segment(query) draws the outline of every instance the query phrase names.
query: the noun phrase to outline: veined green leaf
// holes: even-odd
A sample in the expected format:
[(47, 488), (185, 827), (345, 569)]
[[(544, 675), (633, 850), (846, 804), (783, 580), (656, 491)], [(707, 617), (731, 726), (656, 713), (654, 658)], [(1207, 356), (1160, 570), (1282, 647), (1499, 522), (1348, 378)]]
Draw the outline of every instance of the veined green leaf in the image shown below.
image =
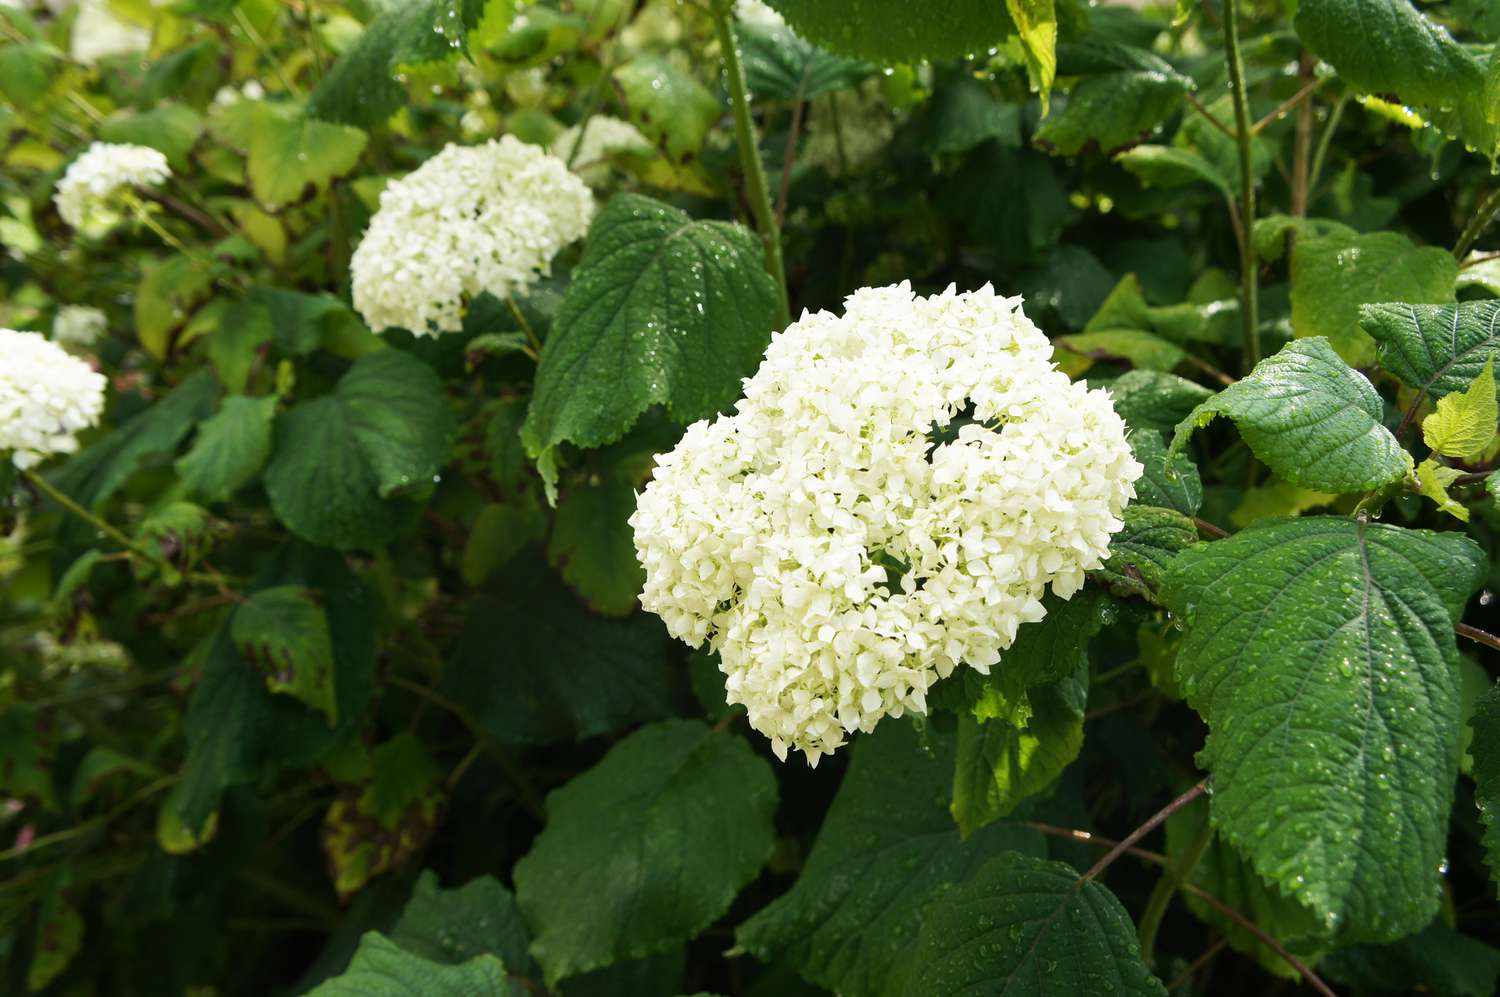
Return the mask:
[(1422, 423), (1423, 439), (1434, 452), (1461, 459), (1473, 459), (1485, 452), (1495, 437), (1497, 423), (1500, 419), (1500, 407), (1497, 403), (1492, 355), (1483, 369), (1466, 390), (1447, 394), (1438, 400), (1436, 408)]

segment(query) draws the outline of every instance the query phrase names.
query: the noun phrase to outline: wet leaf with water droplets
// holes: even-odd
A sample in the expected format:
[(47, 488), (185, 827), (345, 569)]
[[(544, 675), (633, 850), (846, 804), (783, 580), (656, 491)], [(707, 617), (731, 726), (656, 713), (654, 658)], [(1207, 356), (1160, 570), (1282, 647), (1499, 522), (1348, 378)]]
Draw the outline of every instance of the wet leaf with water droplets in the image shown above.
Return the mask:
[(508, 979), (505, 965), (492, 955), (481, 955), (458, 965), (444, 965), (413, 954), (381, 934), (371, 931), (363, 936), (346, 971), (310, 990), (307, 997), (405, 997), (418, 993), (431, 997), (471, 997), (481, 994), (491, 997), (521, 997), (529, 992), (524, 986)]
[(1317, 913), (1342, 942), (1387, 941), (1422, 928), (1438, 909), (1440, 863), (1445, 852), (1448, 813), (1457, 772), (1461, 721), (1454, 622), (1483, 577), (1484, 555), (1464, 535), (1410, 530), (1338, 517), (1264, 520), (1231, 537), (1179, 553), (1167, 573), (1163, 599), (1189, 627), (1175, 666), (1179, 684), (1211, 729), (1200, 760), (1213, 775), (1212, 815), (1219, 834), (1244, 854), (1257, 873)]
[(993, 0), (947, 0), (939, 17), (923, 5), (901, 0), (769, 0), (771, 4), (800, 35), (834, 52), (888, 64), (961, 56), (981, 51), (1017, 31), (1007, 12), (1006, 4)]
[(1360, 309), (1360, 326), (1378, 343), (1379, 363), (1409, 386), (1436, 400), (1469, 387), (1482, 371), (1490, 357), (1500, 351), (1500, 301), (1469, 301), (1446, 305), (1423, 305), (1398, 302), (1367, 305)]
[(1469, 724), (1473, 732), (1470, 753), (1473, 759), (1472, 772), (1475, 783), (1475, 796), (1484, 828), (1483, 841), (1492, 880), (1500, 884), (1500, 685), (1495, 685), (1479, 701)]

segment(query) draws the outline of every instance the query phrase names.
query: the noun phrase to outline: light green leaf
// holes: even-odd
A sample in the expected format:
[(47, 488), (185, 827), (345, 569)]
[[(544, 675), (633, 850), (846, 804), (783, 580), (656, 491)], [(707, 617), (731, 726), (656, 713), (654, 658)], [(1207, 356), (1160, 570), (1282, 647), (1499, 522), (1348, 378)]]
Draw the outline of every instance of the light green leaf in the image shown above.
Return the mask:
[(1136, 483), (1136, 502), (1142, 505), (1168, 508), (1187, 516), (1195, 515), (1202, 505), (1203, 488), (1197, 467), (1185, 454), (1179, 453), (1169, 455), (1165, 444), (1158, 433), (1148, 431), (1132, 432), (1128, 440), (1135, 458), (1144, 467), (1143, 475)]
[(1223, 174), (1216, 165), (1193, 151), (1182, 148), (1148, 144), (1139, 145), (1118, 154), (1115, 158), (1127, 170), (1151, 186), (1172, 189), (1198, 182), (1208, 183), (1229, 199), (1235, 196), (1231, 180)]
[(1053, 154), (1076, 155), (1082, 152), (1100, 152), (1109, 155), (1142, 141), (1180, 105), (1182, 97), (1194, 87), (1190, 79), (1176, 72), (1168, 63), (1144, 49), (1128, 49), (1122, 46), (1066, 45), (1059, 48), (1057, 72), (1064, 76), (1087, 74), (1069, 91), (1067, 105), (1044, 121), (1034, 134), (1034, 143)]
[(1001, 717), (982, 722), (969, 715), (960, 715), (951, 812), (965, 837), (991, 822), (1010, 815), (1021, 802), (1045, 790), (1078, 755), (1083, 743), (1084, 712), (1088, 687), (1087, 661), (1079, 672), (1062, 680), (1033, 688), (1027, 693), (1029, 717), (1019, 726)]
[(146, 111), (122, 111), (112, 115), (99, 125), (98, 135), (102, 141), (140, 145), (156, 149), (165, 155), (176, 172), (189, 169), (189, 155), (205, 129), (203, 118), (190, 107), (175, 102), (165, 101)]
[(213, 272), (198, 260), (182, 253), (144, 266), (141, 278), (136, 290), (133, 308), (137, 337), (142, 347), (156, 360), (164, 360), (173, 349), (175, 334), (211, 292), (214, 280)]
[(389, 933), (390, 940), (409, 952), (434, 963), (457, 964), (485, 954), (496, 956), (513, 972), (524, 975), (530, 972), (527, 931), (512, 893), (492, 876), (481, 876), (458, 888), (442, 889), (433, 870), (422, 873), (399, 919)]
[(1059, 337), (1055, 341), (1059, 347), (1087, 359), (1084, 370), (1095, 360), (1125, 360), (1136, 368), (1161, 371), (1169, 371), (1183, 360), (1185, 354), (1182, 348), (1152, 333), (1137, 329), (1109, 329)]
[(1391, 303), (1365, 305), (1360, 311), (1360, 325), (1378, 344), (1380, 364), (1411, 387), (1436, 400), (1469, 387), (1480, 374), (1491, 356), (1500, 350), (1500, 301), (1474, 301), (1443, 305)]
[(17, 108), (32, 107), (45, 98), (51, 87), (61, 63), (54, 51), (43, 45), (9, 43), (0, 48), (0, 96)]
[(273, 210), (302, 199), (310, 190), (324, 187), (331, 179), (345, 175), (355, 167), (369, 137), (359, 128), (317, 120), (294, 104), (242, 100), (216, 109), (209, 124), (222, 139), (246, 151), (248, 179), (258, 201)]
[(1037, 833), (1019, 826), (991, 825), (963, 840), (950, 815), (948, 793), (934, 788), (952, 785), (956, 738), (929, 727), (924, 737), (910, 721), (885, 720), (874, 733), (859, 738), (853, 747), (851, 764), (823, 822), (811, 852), (791, 890), (742, 924), (737, 933), (737, 943), (762, 961), (787, 964), (809, 981), (837, 992), (875, 997), (890, 997), (901, 992), (901, 978), (923, 921), (922, 907), (942, 886), (967, 882), (988, 859), (1013, 851), (1041, 857), (1046, 847)]
[(1162, 593), (1169, 608), (1189, 628), (1177, 661), (1178, 683), (1211, 730), (1199, 760), (1212, 774), (1214, 826), (1261, 875), (1319, 916), (1344, 942), (1393, 940), (1423, 927), (1436, 912), (1461, 728), (1454, 621), (1483, 576), (1484, 557), (1473, 542), (1455, 533), (1428, 533), (1336, 516), (1258, 522), (1239, 534), (1181, 552), (1172, 564)]
[(1493, 374), (1493, 353), (1483, 369), (1466, 390), (1447, 394), (1438, 400), (1436, 408), (1422, 423), (1423, 440), (1434, 452), (1462, 459), (1473, 459), (1485, 452), (1495, 437), (1497, 423), (1500, 419), (1500, 407), (1497, 403), (1495, 380)]
[(237, 608), (232, 618), (231, 632), (234, 646), (259, 671), (271, 693), (286, 693), (326, 715), (331, 726), (337, 723), (337, 697), (334, 685), (334, 659), (327, 617), (308, 591), (296, 586), (280, 586), (259, 590)]
[(1076, 870), (1066, 864), (1010, 853), (994, 858), (962, 884), (938, 894), (926, 907), (917, 943), (904, 959), (910, 970), (903, 993), (908, 997), (935, 997), (1003, 993), (1017, 997), (1041, 997), (1045, 994), (1118, 994), (1124, 997), (1157, 997), (1167, 992), (1142, 961), (1131, 918), (1113, 894), (1096, 880), (1083, 881)]
[(645, 573), (636, 556), (633, 531), (628, 522), (636, 507), (635, 491), (627, 481), (608, 479), (598, 483), (584, 483), (562, 493), (547, 550), (549, 561), (559, 570), (564, 580), (597, 612), (609, 616), (627, 616), (637, 608), (637, 597), (645, 583)]
[(1006, 5), (1016, 28), (1025, 58), (1031, 87), (1040, 94), (1043, 116), (1048, 112), (1050, 94), (1057, 70), (1057, 48), (1058, 25), (1053, 0), (1006, 0)]
[(1433, 247), (1416, 247), (1404, 235), (1388, 231), (1360, 234), (1344, 228), (1318, 234), (1304, 233), (1296, 240), (1291, 263), (1293, 331), (1297, 337), (1327, 337), (1341, 356), (1353, 366), (1368, 366), (1375, 361), (1374, 341), (1360, 328), (1360, 306), (1376, 302), (1437, 303), (1452, 302), (1458, 265), (1449, 252)]
[(308, 993), (308, 997), (410, 997), (415, 994), (431, 997), (520, 997), (528, 992), (524, 987), (508, 980), (504, 963), (490, 955), (481, 955), (459, 965), (444, 965), (414, 955), (379, 933), (369, 931), (362, 938), (347, 969), (341, 974), (322, 983)]
[(1330, 504), (1338, 497), (1334, 494), (1305, 489), (1276, 478), (1265, 484), (1247, 489), (1240, 502), (1230, 514), (1230, 523), (1236, 527), (1243, 528), (1258, 520), (1275, 517), (1298, 516), (1309, 510)]
[(1180, 451), (1193, 431), (1221, 415), (1233, 419), (1255, 455), (1290, 483), (1314, 490), (1341, 493), (1372, 490), (1400, 480), (1412, 471), (1412, 460), (1382, 423), (1382, 401), (1368, 380), (1341, 360), (1328, 341), (1322, 337), (1291, 342), (1278, 353), (1260, 362), (1250, 375), (1202, 403), (1177, 426), (1170, 452)]
[(295, 406), (277, 421), (273, 454), (264, 474), (264, 486), (278, 516), (294, 533), (312, 542), (342, 550), (374, 547), (394, 537), (410, 520), (416, 507), (401, 497), (403, 492), (424, 487), (448, 460), (457, 427), (441, 381), (426, 364), (396, 349), (375, 352), (356, 360), (331, 394)]
[(982, 51), (1016, 31), (1003, 5), (989, 0), (952, 0), (944, 5), (941, 17), (935, 17), (923, 7), (899, 0), (769, 0), (799, 34), (828, 50), (885, 64), (912, 62), (961, 56)]
[(564, 441), (595, 448), (620, 438), (651, 404), (666, 404), (676, 422), (687, 424), (718, 412), (740, 393), (740, 379), (752, 372), (769, 340), (775, 307), (775, 288), (764, 268), (759, 240), (742, 227), (721, 222), (694, 220), (676, 208), (637, 195), (616, 195), (592, 224), (583, 259), (573, 276), (544, 349), (523, 437), (529, 452), (537, 458)]
[(478, 727), (505, 745), (543, 744), (612, 733), (632, 725), (674, 715), (672, 642), (657, 617), (639, 613), (626, 620), (606, 620), (588, 612), (539, 558), (526, 558), (493, 577), (490, 590), (472, 603), (454, 655), (444, 671), (440, 688), (449, 697), (465, 705)]
[(631, 121), (672, 160), (680, 163), (698, 155), (709, 130), (724, 114), (725, 108), (718, 98), (689, 73), (663, 58), (644, 54), (614, 70), (613, 80), (619, 89)]
[(518, 903), (533, 931), (532, 954), (543, 967), (548, 987), (567, 976), (663, 950), (695, 936), (725, 912), (740, 889), (756, 876), (772, 850), (777, 789), (769, 764), (755, 756), (743, 740), (695, 721), (671, 720), (640, 729), (615, 745), (597, 765), (547, 796), (548, 824), (513, 870)]
[(1395, 94), (1401, 102), (1451, 106), (1481, 90), (1484, 76), (1476, 59), (1444, 29), (1413, 7), (1407, 0), (1300, 0), (1294, 25), (1305, 44), (1337, 69), (1340, 75), (1353, 86), (1371, 94)]
[(812, 100), (823, 95), (855, 86), (875, 71), (875, 67), (867, 63), (832, 55), (802, 39), (786, 26), (737, 22), (734, 29), (740, 44), (747, 85), (755, 97), (779, 100)]
[(46, 889), (36, 914), (36, 932), (32, 958), (26, 977), (28, 991), (35, 992), (45, 990), (73, 961), (81, 951), (85, 932), (85, 919), (69, 896), (73, 875), (70, 866), (60, 865), (48, 878)]
[(199, 425), (192, 447), (174, 466), (187, 493), (211, 502), (225, 501), (257, 475), (270, 453), (273, 422), (277, 403), (275, 396), (255, 398), (235, 394), (222, 400), (218, 413)]
[(1482, 841), (1493, 881), (1500, 883), (1500, 683), (1490, 689), (1479, 701), (1470, 722), (1473, 733), (1470, 751), (1473, 760), (1472, 775), (1475, 785), (1475, 797), (1483, 827)]
[(375, 877), (402, 865), (421, 850), (436, 829), (445, 799), (442, 772), (417, 736), (405, 731), (375, 748), (370, 757), (371, 781), (361, 790), (347, 790), (327, 809), (319, 838), (333, 875), (333, 885), (342, 898), (356, 893)]
[(1109, 555), (1098, 574), (1114, 592), (1123, 596), (1138, 596), (1153, 601), (1171, 562), (1178, 553), (1198, 541), (1197, 527), (1190, 518), (1175, 510), (1132, 503), (1124, 512), (1124, 528), (1111, 539)]

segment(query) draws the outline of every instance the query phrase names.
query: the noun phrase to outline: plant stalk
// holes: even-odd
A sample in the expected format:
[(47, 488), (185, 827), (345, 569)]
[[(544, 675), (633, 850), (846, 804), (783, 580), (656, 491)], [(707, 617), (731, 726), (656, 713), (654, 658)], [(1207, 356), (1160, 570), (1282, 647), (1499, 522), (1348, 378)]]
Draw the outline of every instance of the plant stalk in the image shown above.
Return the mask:
[(38, 490), (63, 509), (88, 523), (101, 533), (125, 549), (161, 568), (161, 561), (148, 550), (134, 541), (121, 531), (77, 502), (54, 486), (34, 470), (27, 467), (19, 473)]
[(1143, 961), (1149, 966), (1153, 963), (1155, 942), (1161, 922), (1174, 897), (1183, 883), (1189, 879), (1201, 859), (1212, 839), (1212, 827), (1205, 814), (1202, 825), (1189, 848), (1177, 861), (1165, 867), (1155, 886), (1139, 919), (1137, 932), (1141, 947)]
[(1474, 243), (1500, 209), (1500, 188), (1496, 188), (1481, 200), (1479, 207), (1460, 236), (1453, 250), (1454, 257), (1461, 262), (1466, 258)]
[(1235, 127), (1240, 169), (1240, 193), (1239, 204), (1241, 221), (1240, 248), (1242, 274), (1241, 309), (1244, 331), (1244, 370), (1249, 373), (1260, 360), (1258, 317), (1257, 268), (1253, 250), (1253, 226), (1255, 218), (1255, 200), (1251, 147), (1252, 135), (1247, 90), (1238, 29), (1239, 0), (1224, 0), (1224, 26), (1229, 74), (1235, 114)]
[(766, 266), (776, 286), (777, 296), (776, 329), (780, 330), (790, 324), (790, 307), (782, 251), (780, 230), (770, 196), (751, 113), (747, 82), (732, 25), (728, 0), (712, 0), (711, 11), (724, 62), (730, 93), (738, 149), (745, 178), (746, 193), (754, 213), (764, 247)]

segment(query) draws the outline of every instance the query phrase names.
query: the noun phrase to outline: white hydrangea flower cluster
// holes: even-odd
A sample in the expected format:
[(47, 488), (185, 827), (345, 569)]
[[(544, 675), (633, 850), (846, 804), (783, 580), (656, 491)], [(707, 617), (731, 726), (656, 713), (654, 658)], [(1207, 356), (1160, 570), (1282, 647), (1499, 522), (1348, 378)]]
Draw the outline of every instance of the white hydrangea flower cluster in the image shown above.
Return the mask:
[(734, 11), (736, 18), (745, 23), (765, 27), (776, 27), (785, 24), (783, 17), (775, 10), (762, 0), (736, 0)]
[(171, 174), (167, 159), (160, 151), (140, 145), (93, 142), (87, 150), (71, 163), (57, 185), (54, 198), (59, 214), (67, 224), (89, 235), (100, 235), (115, 226), (122, 218), (119, 194), (131, 187), (155, 187), (166, 181)]
[(518, 292), (549, 271), (555, 253), (585, 234), (595, 208), (589, 188), (554, 156), (507, 135), (482, 145), (467, 147), (450, 144), (410, 174), (390, 184), (382, 194), (379, 207), (351, 261), (353, 303), (373, 330), (399, 326), (419, 335), (460, 330), (466, 300), (486, 291), (499, 297)]
[(52, 454), (73, 452), (78, 446), (75, 434), (98, 423), (104, 407), (106, 378), (87, 363), (72, 356), (39, 333), (0, 329), (0, 421), (0, 454), (11, 452), (14, 465), (23, 468), (33, 466)]
[(64, 346), (85, 349), (92, 348), (107, 328), (108, 321), (104, 312), (91, 306), (67, 305), (59, 308), (54, 318), (52, 328), (52, 340)]
[[(1072, 383), (1052, 364), (1050, 341), (1020, 312), (1020, 299), (997, 296), (992, 289), (918, 297), (904, 284), (853, 293), (842, 316), (809, 313), (775, 337), (734, 413), (692, 425), (675, 450), (661, 456), (631, 520), (638, 556), (647, 573), (642, 605), (662, 617), (671, 633), (696, 647), (706, 641), (720, 654), (729, 702), (745, 704), (751, 725), (769, 737), (778, 756), (798, 747), (813, 764), (856, 730), (870, 731), (883, 716), (925, 711), (927, 689), (962, 663), (988, 674), (1024, 623), (1042, 619), (1045, 589), (1069, 598), (1102, 562), (1141, 472), (1107, 392)], [(943, 444), (928, 435), (945, 428), (954, 438)]]
[(576, 157), (571, 156), (579, 135), (579, 125), (571, 126), (559, 134), (549, 146), (550, 154), (567, 163), (572, 158), (572, 169), (591, 186), (600, 186), (609, 179), (608, 159), (616, 155), (650, 155), (655, 149), (650, 140), (631, 123), (613, 116), (596, 115), (589, 118), (583, 127), (583, 140)]

